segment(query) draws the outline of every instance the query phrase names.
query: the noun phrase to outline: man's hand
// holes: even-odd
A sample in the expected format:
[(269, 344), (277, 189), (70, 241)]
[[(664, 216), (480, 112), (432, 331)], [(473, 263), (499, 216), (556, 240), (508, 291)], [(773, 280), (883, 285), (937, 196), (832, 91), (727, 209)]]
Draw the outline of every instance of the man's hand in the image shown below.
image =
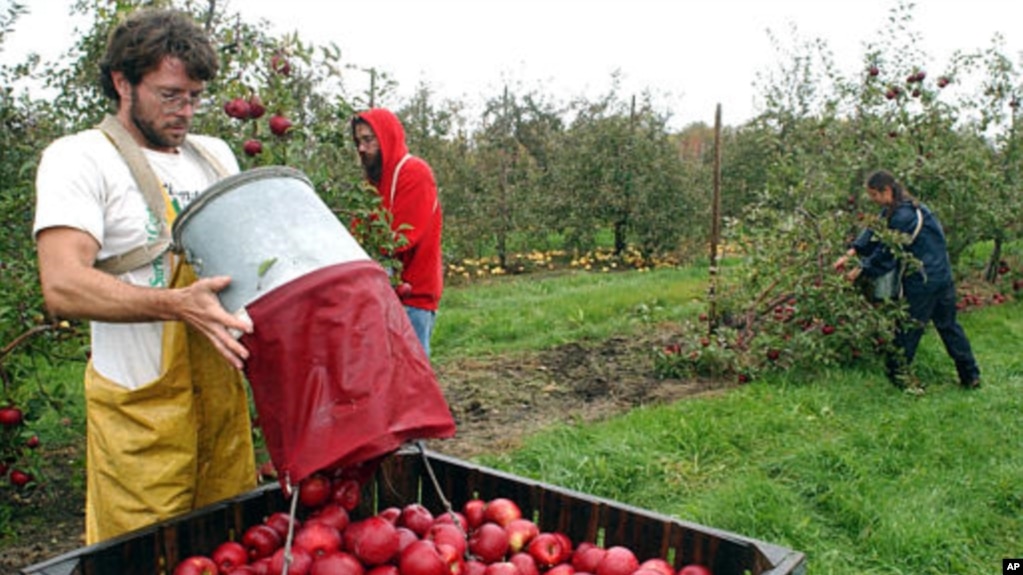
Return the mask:
[(242, 369), (249, 354), (248, 350), (233, 336), (230, 330), (236, 330), (243, 333), (251, 333), (253, 329), (252, 324), (226, 311), (222, 306), (216, 294), (226, 288), (230, 283), (230, 278), (226, 276), (200, 279), (190, 286), (176, 290), (181, 293), (180, 310), (181, 319), (204, 334), (227, 360), (238, 369)]

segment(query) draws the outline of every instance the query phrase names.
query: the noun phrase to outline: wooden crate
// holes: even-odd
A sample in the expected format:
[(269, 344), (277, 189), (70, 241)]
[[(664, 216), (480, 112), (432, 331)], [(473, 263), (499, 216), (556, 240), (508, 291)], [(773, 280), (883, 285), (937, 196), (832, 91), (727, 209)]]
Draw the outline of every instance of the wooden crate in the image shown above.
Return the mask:
[[(361, 505), (351, 515), (363, 518), (387, 507), (419, 502), (436, 514), (445, 509), (430, 473), (434, 476), (442, 494), (458, 510), (468, 499), (506, 497), (518, 502), (525, 516), (534, 518), (544, 531), (562, 531), (576, 543), (588, 541), (608, 546), (623, 545), (632, 549), (641, 560), (659, 556), (670, 560), (676, 568), (694, 562), (709, 566), (715, 575), (805, 575), (805, 554), (750, 538), (495, 470), (427, 450), (425, 459), (418, 450), (404, 450), (387, 459), (364, 489)], [(268, 484), (235, 498), (22, 569), (22, 575), (156, 575), (170, 573), (180, 560), (193, 554), (209, 554), (221, 542), (239, 538), (246, 528), (262, 521), (273, 512), (287, 510), (288, 505), (277, 484)]]

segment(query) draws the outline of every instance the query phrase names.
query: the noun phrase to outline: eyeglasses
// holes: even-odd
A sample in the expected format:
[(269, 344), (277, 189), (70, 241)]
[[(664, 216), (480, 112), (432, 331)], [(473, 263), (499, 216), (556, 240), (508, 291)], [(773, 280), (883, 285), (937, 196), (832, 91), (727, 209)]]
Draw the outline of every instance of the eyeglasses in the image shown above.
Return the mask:
[(191, 106), (193, 110), (198, 110), (201, 104), (201, 94), (197, 93), (176, 92), (170, 93), (161, 90), (157, 95), (160, 101), (161, 107), (161, 111), (166, 114), (171, 114), (179, 112), (187, 105)]

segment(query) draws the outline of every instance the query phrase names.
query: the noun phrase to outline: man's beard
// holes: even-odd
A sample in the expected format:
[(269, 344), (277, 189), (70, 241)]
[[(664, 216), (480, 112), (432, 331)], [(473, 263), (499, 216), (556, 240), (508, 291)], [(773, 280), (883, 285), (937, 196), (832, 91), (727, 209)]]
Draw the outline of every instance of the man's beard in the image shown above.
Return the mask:
[(154, 122), (147, 121), (140, 112), (139, 101), (137, 91), (135, 91), (131, 102), (130, 115), (133, 123), (148, 143), (154, 148), (173, 148), (178, 146), (183, 142), (169, 138), (161, 133), (156, 126)]
[(374, 156), (362, 155), (360, 157), (364, 170), (369, 181), (375, 185), (379, 183), (382, 175), (382, 166), (381, 155), (379, 152)]

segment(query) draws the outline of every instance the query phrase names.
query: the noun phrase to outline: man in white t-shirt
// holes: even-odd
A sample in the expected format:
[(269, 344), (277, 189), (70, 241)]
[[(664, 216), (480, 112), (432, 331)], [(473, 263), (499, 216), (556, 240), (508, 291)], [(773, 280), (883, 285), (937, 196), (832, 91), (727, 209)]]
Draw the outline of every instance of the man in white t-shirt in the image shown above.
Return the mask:
[[(245, 385), (240, 370), (249, 354), (230, 330), (249, 333), (252, 325), (223, 309), (216, 295), (230, 283), (230, 277), (197, 279), (180, 257), (161, 249), (143, 259), (129, 257), (164, 236), (177, 211), (226, 174), (239, 172), (236, 158), (222, 139), (187, 135), (207, 82), (215, 77), (218, 67), (217, 54), (203, 31), (185, 14), (172, 11), (143, 10), (130, 16), (112, 32), (101, 66), (101, 86), (117, 107), (104, 130), (91, 129), (56, 140), (44, 152), (38, 169), (35, 232), (43, 294), (50, 312), (58, 317), (90, 319), (92, 354), (86, 371), (87, 441), (86, 541), (91, 544), (238, 494), (255, 486), (256, 476)], [(138, 171), (152, 176), (156, 193), (145, 196)], [(161, 202), (164, 213), (154, 213), (155, 200)], [(138, 159), (130, 162), (130, 148)]]

